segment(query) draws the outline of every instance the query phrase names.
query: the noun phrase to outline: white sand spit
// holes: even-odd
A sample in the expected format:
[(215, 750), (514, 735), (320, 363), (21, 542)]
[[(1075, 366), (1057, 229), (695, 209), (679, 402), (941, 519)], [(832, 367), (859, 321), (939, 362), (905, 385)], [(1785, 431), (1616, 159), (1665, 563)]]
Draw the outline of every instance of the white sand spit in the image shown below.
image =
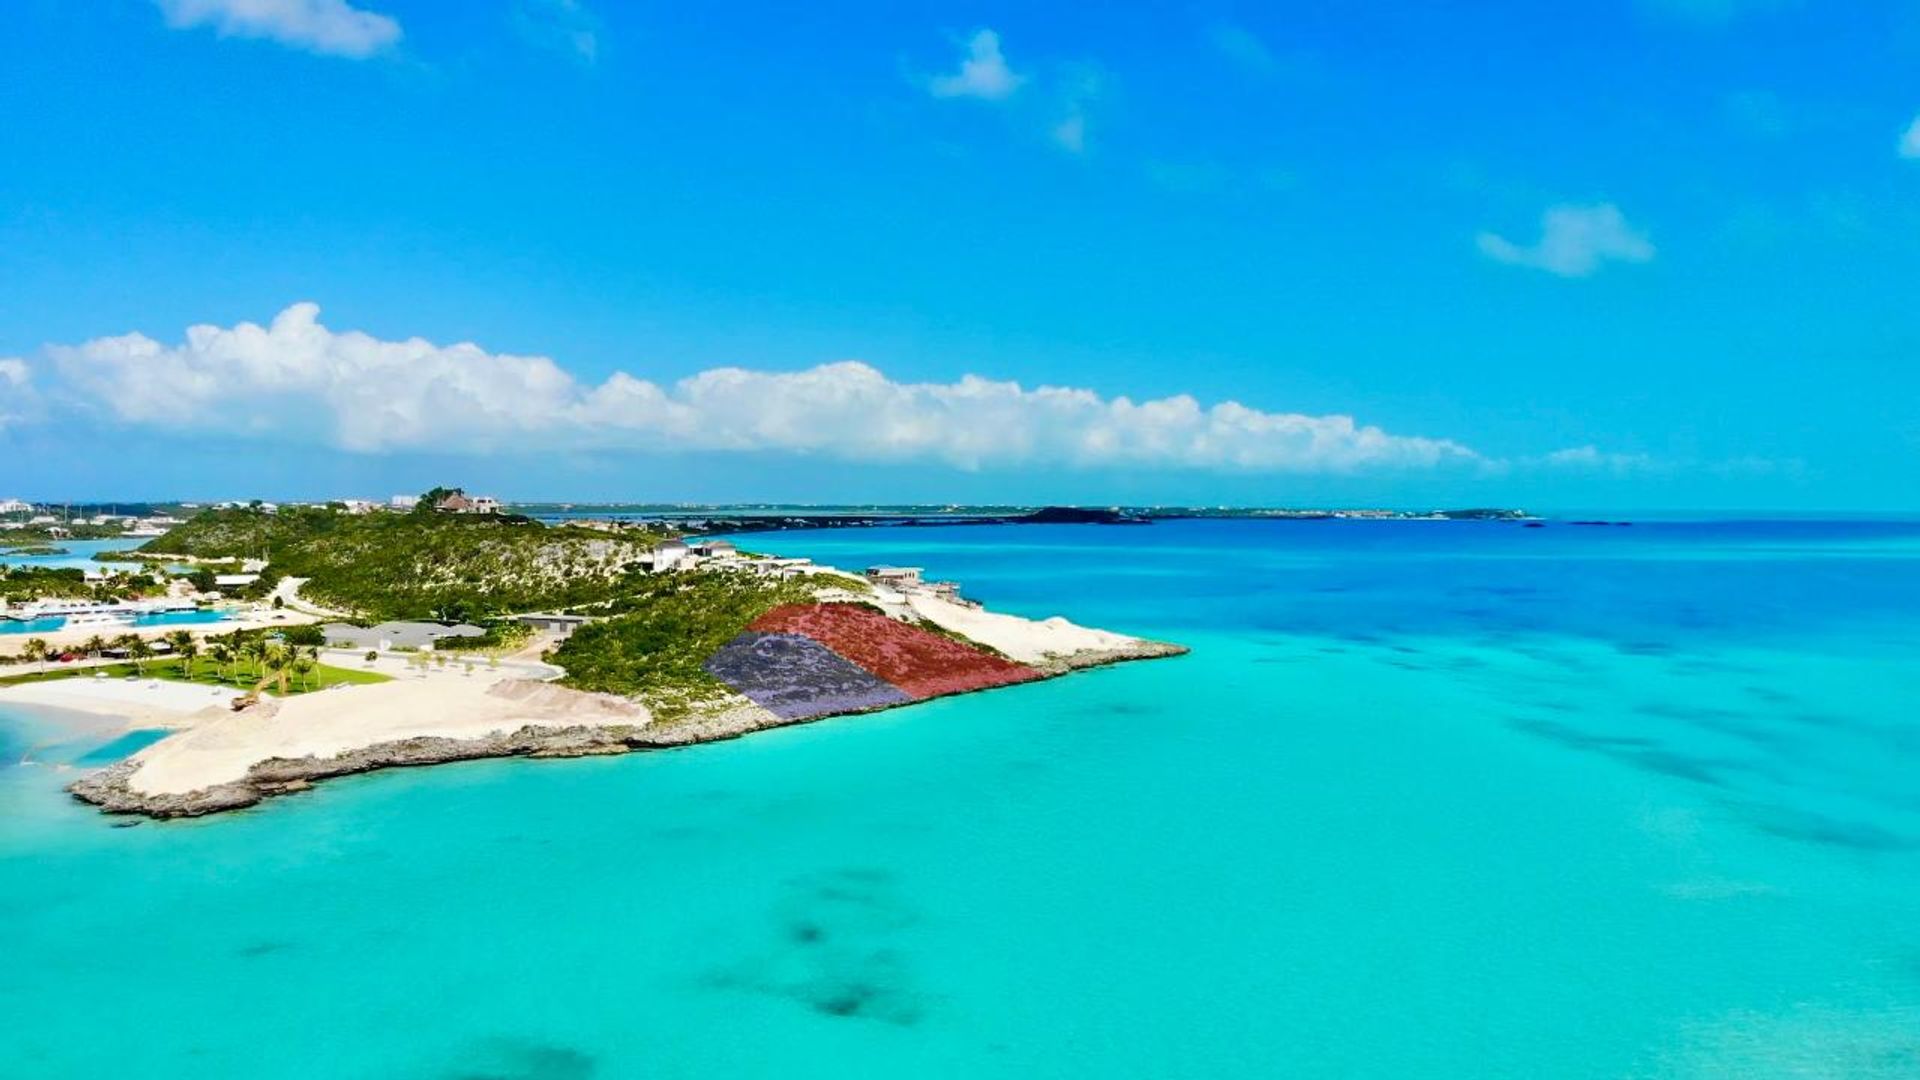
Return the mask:
[(930, 622), (992, 648), (1021, 663), (1038, 664), (1084, 652), (1120, 650), (1142, 645), (1141, 639), (1080, 626), (1060, 617), (1036, 620), (986, 611), (918, 592), (905, 598), (914, 613)]
[(647, 724), (652, 718), (643, 707), (620, 699), (518, 680), (487, 680), (449, 676), (356, 686), (302, 695), (210, 719), (148, 747), (130, 759), (139, 765), (127, 782), (132, 790), (147, 794), (181, 794), (243, 779), (253, 764), (273, 758), (331, 757), (378, 744), (420, 737), (475, 739), (510, 733), (524, 726), (565, 727), (580, 724)]
[(231, 689), (153, 679), (129, 682), (122, 678), (96, 678), (83, 673), (68, 678), (0, 687), (0, 702), (53, 707), (124, 719), (130, 727), (174, 727), (192, 723), (208, 710), (224, 710), (237, 692)]

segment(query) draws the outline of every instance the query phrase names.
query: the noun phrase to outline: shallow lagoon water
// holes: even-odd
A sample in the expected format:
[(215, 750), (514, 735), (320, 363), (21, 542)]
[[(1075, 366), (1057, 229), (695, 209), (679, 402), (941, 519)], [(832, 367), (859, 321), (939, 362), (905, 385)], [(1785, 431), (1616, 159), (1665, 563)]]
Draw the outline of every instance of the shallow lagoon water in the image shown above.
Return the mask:
[[(1501, 524), (1186, 522), (1131, 528), (972, 527), (791, 533), (742, 538), (747, 547), (832, 561), (922, 564), (996, 607), (1182, 641), (1194, 654), (675, 751), (572, 762), (485, 762), (351, 778), (235, 816), (124, 828), (64, 799), (53, 764), (0, 764), (0, 904), (12, 956), (0, 969), (0, 1054), (10, 1076), (63, 1076), (136, 1068), (148, 1076), (942, 1076), (1903, 1077), (1920, 1075), (1920, 804), (1911, 780), (1920, 761), (1920, 527), (1895, 523), (1673, 523), (1606, 529)], [(0, 722), (1, 762), (48, 742), (61, 717)], [(76, 761), (113, 735), (77, 731), (48, 760)]]

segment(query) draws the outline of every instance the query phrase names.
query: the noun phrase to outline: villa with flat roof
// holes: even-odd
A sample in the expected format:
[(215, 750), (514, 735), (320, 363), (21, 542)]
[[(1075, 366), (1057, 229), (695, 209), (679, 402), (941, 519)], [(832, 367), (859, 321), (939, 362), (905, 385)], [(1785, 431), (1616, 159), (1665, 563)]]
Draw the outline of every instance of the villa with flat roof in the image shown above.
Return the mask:
[(482, 637), (486, 632), (483, 628), (469, 624), (450, 625), (430, 622), (391, 621), (364, 628), (345, 623), (326, 623), (321, 628), (329, 647), (386, 651), (394, 649), (432, 649), (441, 639)]

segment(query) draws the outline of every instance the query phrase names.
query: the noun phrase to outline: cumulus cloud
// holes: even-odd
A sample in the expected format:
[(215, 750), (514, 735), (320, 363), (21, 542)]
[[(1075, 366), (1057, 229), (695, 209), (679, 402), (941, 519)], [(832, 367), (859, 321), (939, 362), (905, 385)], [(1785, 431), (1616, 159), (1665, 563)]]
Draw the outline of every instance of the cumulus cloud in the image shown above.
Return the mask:
[(211, 26), (222, 36), (266, 39), (317, 53), (354, 58), (369, 57), (393, 45), (402, 36), (399, 22), (390, 16), (352, 6), (347, 0), (155, 0), (169, 26), (180, 29)]
[(1585, 206), (1562, 205), (1549, 208), (1542, 217), (1542, 238), (1535, 244), (1523, 246), (1491, 232), (1480, 233), (1476, 241), (1481, 253), (1499, 262), (1536, 269), (1564, 277), (1587, 277), (1609, 262), (1644, 263), (1653, 259), (1656, 250), (1645, 234), (1631, 226), (1617, 206), (1609, 203)]
[(195, 326), (175, 345), (132, 334), (46, 350), (65, 405), (127, 425), (305, 439), (357, 452), (412, 450), (480, 452), (518, 447), (568, 450), (771, 451), (865, 462), (939, 462), (967, 469), (1000, 466), (1133, 467), (1296, 472), (1335, 472), (1479, 463), (1479, 455), (1451, 440), (1392, 434), (1346, 416), (1267, 412), (1230, 401), (1207, 405), (1185, 395), (1142, 401), (1067, 387), (1031, 387), (969, 375), (951, 383), (898, 383), (864, 362), (838, 362), (790, 373), (720, 367), (665, 385), (620, 372), (597, 384), (583, 383), (546, 357), (491, 353), (473, 344), (438, 345), (418, 338), (395, 341), (325, 328), (314, 304), (287, 307), (269, 325)]
[(999, 35), (991, 29), (980, 29), (969, 38), (958, 70), (953, 74), (935, 77), (929, 80), (928, 89), (935, 97), (944, 98), (966, 97), (992, 101), (1006, 100), (1018, 90), (1026, 78), (1011, 69), (1002, 53)]
[(31, 379), (31, 371), (23, 360), (16, 358), (0, 358), (0, 430), (34, 415), (38, 405)]
[(1898, 151), (1901, 157), (1908, 160), (1920, 160), (1920, 117), (1916, 117), (1904, 133), (1900, 141)]

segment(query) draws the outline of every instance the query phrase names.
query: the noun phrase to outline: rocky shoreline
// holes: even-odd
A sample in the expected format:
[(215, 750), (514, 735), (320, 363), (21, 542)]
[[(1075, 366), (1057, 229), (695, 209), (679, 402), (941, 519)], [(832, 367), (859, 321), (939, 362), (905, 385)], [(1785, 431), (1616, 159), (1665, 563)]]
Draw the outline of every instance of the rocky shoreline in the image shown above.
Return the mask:
[[(195, 817), (253, 806), (268, 798), (302, 792), (321, 780), (391, 768), (413, 767), (502, 757), (569, 758), (678, 747), (735, 738), (758, 731), (829, 718), (783, 719), (758, 709), (726, 709), (671, 722), (639, 725), (621, 723), (557, 725), (527, 724), (509, 733), (477, 738), (418, 737), (382, 742), (327, 757), (269, 758), (252, 765), (242, 779), (182, 793), (136, 791), (130, 780), (143, 764), (134, 758), (91, 773), (68, 786), (69, 793), (109, 814), (136, 814), (158, 819)], [(1143, 641), (1125, 648), (1084, 651), (1038, 665), (1048, 679), (1076, 670), (1129, 661), (1179, 656), (1190, 650), (1180, 645)]]

